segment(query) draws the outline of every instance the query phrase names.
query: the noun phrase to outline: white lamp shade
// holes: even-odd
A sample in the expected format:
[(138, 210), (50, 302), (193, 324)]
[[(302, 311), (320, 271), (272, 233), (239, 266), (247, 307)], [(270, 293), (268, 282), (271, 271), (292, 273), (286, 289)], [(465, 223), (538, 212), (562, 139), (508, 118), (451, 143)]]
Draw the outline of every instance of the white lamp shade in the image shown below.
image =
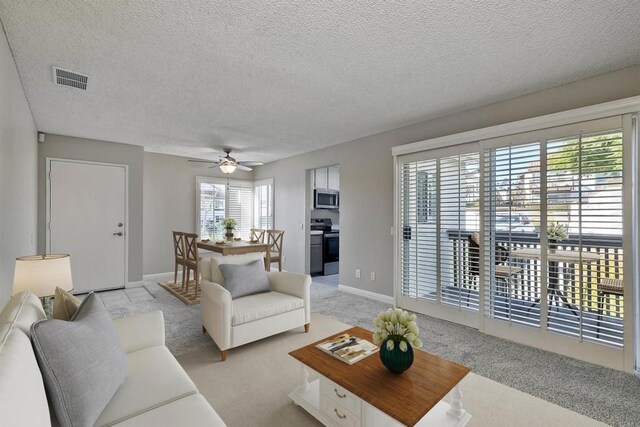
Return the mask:
[(236, 169), (236, 165), (227, 163), (228, 164), (223, 164), (219, 166), (222, 172), (226, 174), (230, 174), (234, 172)]
[(69, 291), (73, 288), (70, 261), (70, 256), (66, 254), (49, 254), (47, 255), (37, 255), (20, 257), (16, 259), (13, 287), (13, 295), (17, 294), (23, 291), (28, 290), (32, 292), (39, 297), (44, 297), (54, 295), (56, 287)]

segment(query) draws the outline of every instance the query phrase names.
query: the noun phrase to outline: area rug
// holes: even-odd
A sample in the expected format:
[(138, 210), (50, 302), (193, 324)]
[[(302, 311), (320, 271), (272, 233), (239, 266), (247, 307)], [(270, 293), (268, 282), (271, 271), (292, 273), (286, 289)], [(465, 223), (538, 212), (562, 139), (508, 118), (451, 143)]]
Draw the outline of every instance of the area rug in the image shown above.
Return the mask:
[(172, 281), (158, 282), (158, 285), (165, 289), (185, 304), (188, 305), (200, 304), (200, 289), (196, 296), (196, 285), (194, 280), (191, 280), (185, 288), (183, 288), (182, 283), (175, 283)]
[[(203, 394), (229, 427), (240, 426), (319, 426), (319, 422), (289, 400), (288, 394), (295, 388), (300, 368), (298, 362), (288, 355), (290, 351), (350, 327), (329, 317), (313, 313), (310, 332), (306, 333), (300, 328), (230, 350), (226, 361), (221, 363), (218, 348), (212, 343), (194, 351), (178, 356), (178, 360)], [(569, 410), (475, 374), (471, 373), (461, 383), (464, 406), (473, 417), (467, 426), (602, 426), (606, 425)]]

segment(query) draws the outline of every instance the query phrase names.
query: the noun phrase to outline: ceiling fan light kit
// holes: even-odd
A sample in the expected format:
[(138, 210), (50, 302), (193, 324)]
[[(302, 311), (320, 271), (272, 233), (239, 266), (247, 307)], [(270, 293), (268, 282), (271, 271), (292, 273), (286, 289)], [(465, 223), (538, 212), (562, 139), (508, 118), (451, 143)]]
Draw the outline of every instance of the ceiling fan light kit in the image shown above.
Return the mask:
[(260, 166), (265, 163), (258, 161), (236, 161), (236, 159), (230, 156), (231, 148), (225, 148), (224, 151), (227, 155), (219, 158), (219, 161), (213, 161), (190, 159), (189, 162), (211, 163), (213, 167), (218, 166), (223, 173), (227, 174), (231, 174), (237, 169), (245, 171), (250, 171), (253, 169), (248, 166)]
[(219, 165), (219, 167), (222, 172), (226, 174), (230, 174), (234, 172), (236, 170), (236, 166), (232, 164), (223, 164)]

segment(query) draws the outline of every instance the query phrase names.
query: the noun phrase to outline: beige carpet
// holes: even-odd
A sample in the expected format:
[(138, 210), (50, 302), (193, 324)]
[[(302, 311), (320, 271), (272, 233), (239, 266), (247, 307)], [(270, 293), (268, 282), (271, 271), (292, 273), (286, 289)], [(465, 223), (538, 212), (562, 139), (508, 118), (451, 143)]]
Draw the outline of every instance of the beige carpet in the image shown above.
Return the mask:
[[(215, 344), (178, 356), (179, 361), (202, 393), (216, 410), (229, 427), (244, 426), (316, 426), (321, 424), (290, 401), (287, 395), (295, 388), (298, 372), (298, 362), (288, 355), (289, 351), (348, 328), (345, 324), (325, 316), (314, 314), (312, 318), (311, 331), (306, 335), (301, 328), (237, 348), (229, 351), (227, 361), (220, 363), (219, 352)], [(464, 395), (463, 404), (473, 417), (467, 426), (606, 426), (604, 424), (478, 375), (471, 373), (460, 384)]]

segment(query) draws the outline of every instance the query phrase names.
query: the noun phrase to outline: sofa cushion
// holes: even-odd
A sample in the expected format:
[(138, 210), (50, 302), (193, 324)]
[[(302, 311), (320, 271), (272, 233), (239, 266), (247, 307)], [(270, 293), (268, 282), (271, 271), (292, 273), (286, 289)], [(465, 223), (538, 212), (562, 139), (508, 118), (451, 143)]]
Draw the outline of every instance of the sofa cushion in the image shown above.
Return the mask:
[(198, 392), (196, 387), (177, 361), (165, 346), (155, 346), (132, 352), (127, 354), (128, 373), (126, 381), (115, 394), (96, 422), (96, 426), (105, 426), (112, 425), (158, 407), (167, 403)]
[(244, 265), (254, 261), (263, 259), (263, 253), (249, 253), (247, 254), (224, 256), (214, 256), (210, 258), (211, 274), (211, 281), (220, 284), (221, 286), (225, 286), (225, 282), (219, 267), (220, 265), (225, 264)]
[(55, 319), (40, 321), (32, 325), (32, 342), (53, 412), (61, 426), (78, 426), (93, 425), (116, 391), (125, 380), (127, 372), (126, 356), (115, 330), (111, 316), (96, 295), (91, 293), (83, 301), (71, 321), (63, 321)]
[(257, 260), (245, 265), (221, 264), (219, 267), (225, 282), (225, 287), (229, 292), (232, 299), (236, 299), (246, 296), (270, 291), (270, 285), (264, 268), (264, 264), (262, 260)]
[(70, 293), (56, 286), (52, 318), (67, 321), (72, 318), (81, 304), (81, 300)]
[(232, 306), (232, 326), (236, 326), (302, 308), (304, 307), (304, 301), (300, 298), (272, 291), (264, 293), (256, 294), (233, 300)]
[(40, 299), (34, 294), (28, 291), (24, 291), (13, 296), (4, 308), (0, 314), (0, 325), (5, 324), (13, 324), (30, 337), (31, 334), (30, 329), (33, 323), (46, 318)]
[(132, 427), (143, 426), (166, 427), (182, 426), (197, 427), (221, 427), (226, 425), (201, 394), (193, 394), (131, 418), (117, 424), (118, 427)]

